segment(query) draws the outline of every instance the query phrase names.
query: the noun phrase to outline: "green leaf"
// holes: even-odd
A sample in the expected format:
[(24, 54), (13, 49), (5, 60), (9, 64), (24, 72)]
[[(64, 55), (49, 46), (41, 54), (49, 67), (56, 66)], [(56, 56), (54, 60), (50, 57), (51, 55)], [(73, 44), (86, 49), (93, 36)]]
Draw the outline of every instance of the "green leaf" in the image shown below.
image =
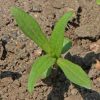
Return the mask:
[(100, 4), (100, 0), (96, 0), (96, 2), (99, 6)]
[(47, 69), (43, 74), (41, 78), (44, 79), (50, 76), (50, 75), (52, 71), (52, 67), (51, 67)]
[(63, 46), (64, 36), (65, 27), (66, 27), (68, 21), (72, 18), (73, 13), (74, 12), (70, 11), (68, 12), (62, 16), (58, 22), (57, 22), (51, 35), (50, 42), (52, 49), (52, 55), (56, 57), (59, 57)]
[(11, 10), (12, 14), (15, 18), (17, 23), (26, 36), (28, 36), (30, 38), (39, 46), (45, 51), (48, 53), (50, 52), (50, 49), (48, 41), (46, 37), (42, 31), (39, 25), (34, 18), (25, 12), (21, 9), (17, 7), (13, 7)]
[(69, 50), (72, 46), (72, 41), (68, 38), (64, 38), (63, 46), (62, 50), (62, 54), (63, 54)]
[(91, 89), (91, 82), (89, 78), (85, 72), (83, 71), (81, 67), (67, 60), (60, 58), (59, 58), (57, 62), (57, 63), (63, 71), (66, 77), (71, 81), (76, 84), (86, 88)]
[(44, 56), (43, 56), (37, 59), (32, 66), (32, 67), (28, 80), (28, 89), (30, 93), (31, 93), (35, 85), (37, 80), (42, 76), (44, 72), (54, 64), (56, 59), (54, 58), (49, 57), (51, 56), (46, 55)]

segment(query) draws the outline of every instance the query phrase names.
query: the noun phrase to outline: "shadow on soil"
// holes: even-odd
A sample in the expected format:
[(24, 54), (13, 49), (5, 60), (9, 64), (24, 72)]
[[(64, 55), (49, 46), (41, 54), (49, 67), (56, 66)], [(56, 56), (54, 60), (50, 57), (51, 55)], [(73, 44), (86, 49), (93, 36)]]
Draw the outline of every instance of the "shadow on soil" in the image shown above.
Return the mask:
[(80, 20), (82, 11), (82, 7), (80, 6), (77, 11), (76, 18), (73, 18), (71, 22), (70, 20), (68, 23), (68, 27), (70, 27), (70, 25), (74, 27), (75, 28), (79, 27), (80, 25)]
[(3, 52), (1, 58), (1, 60), (4, 60), (6, 58), (7, 52), (6, 47), (7, 41), (3, 40), (1, 40), (2, 42)]
[(0, 73), (0, 79), (2, 79), (6, 77), (10, 77), (14, 80), (18, 79), (23, 75), (19, 74), (21, 73), (8, 71), (4, 71)]
[[(64, 96), (65, 92), (67, 92), (70, 85), (70, 81), (66, 79), (66, 78), (63, 73), (59, 68), (55, 68), (54, 70), (53, 68), (52, 75), (50, 77), (42, 81), (44, 82), (49, 86), (53, 86), (53, 88), (51, 92), (49, 93), (48, 98), (47, 100), (64, 100)], [(88, 73), (90, 69), (92, 64), (96, 62), (96, 59), (100, 60), (100, 53), (96, 54), (92, 52), (90, 53), (89, 53), (83, 58), (76, 55), (74, 55), (72, 56), (69, 52), (66, 56), (65, 54), (65, 59), (67, 59), (73, 62), (74, 63), (75, 63), (81, 66), (83, 69), (84, 71), (85, 69), (86, 73)], [(78, 87), (80, 86), (75, 85), (75, 86), (80, 93), (83, 98), (83, 100), (100, 100), (100, 94), (95, 91), (86, 89), (84, 88)]]
[(1, 94), (0, 96), (0, 100), (2, 100)]

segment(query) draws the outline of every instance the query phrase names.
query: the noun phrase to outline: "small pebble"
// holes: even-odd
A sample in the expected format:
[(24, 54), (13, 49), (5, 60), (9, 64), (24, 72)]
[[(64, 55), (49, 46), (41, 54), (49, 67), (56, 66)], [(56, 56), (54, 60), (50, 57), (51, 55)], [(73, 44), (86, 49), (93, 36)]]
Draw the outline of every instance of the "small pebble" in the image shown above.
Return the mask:
[(39, 50), (34, 50), (34, 54), (37, 56), (41, 55), (42, 51), (43, 50), (37, 49)]
[(98, 60), (96, 60), (96, 63), (95, 68), (99, 70), (100, 70), (100, 61)]
[(71, 92), (72, 95), (76, 95), (78, 92), (78, 90), (76, 89), (72, 89)]

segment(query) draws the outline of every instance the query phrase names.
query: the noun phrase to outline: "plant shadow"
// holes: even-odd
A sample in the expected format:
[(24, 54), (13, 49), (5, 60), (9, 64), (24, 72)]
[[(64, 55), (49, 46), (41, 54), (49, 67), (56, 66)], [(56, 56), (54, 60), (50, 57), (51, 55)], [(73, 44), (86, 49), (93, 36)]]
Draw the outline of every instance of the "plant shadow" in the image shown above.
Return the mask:
[[(65, 77), (63, 73), (60, 69), (59, 67), (55, 68), (54, 68), (52, 72), (52, 75), (49, 77), (43, 80), (43, 82), (47, 84), (48, 86), (52, 86), (53, 88), (51, 92), (49, 94), (47, 100), (64, 100), (64, 94), (67, 93), (70, 85), (70, 81)], [(73, 62), (74, 63), (75, 63), (82, 67), (83, 70), (86, 71), (87, 74), (91, 68), (92, 64), (96, 62), (96, 59), (100, 60), (100, 53), (96, 54), (93, 52), (91, 52), (89, 53), (84, 57), (83, 58), (76, 55), (71, 55), (69, 52), (66, 56), (65, 54), (65, 59), (67, 59)], [(97, 93), (97, 92), (93, 90), (89, 90), (78, 86), (74, 84), (75, 88), (78, 90), (81, 95), (83, 99), (84, 100), (100, 100), (100, 93)]]
[(8, 71), (4, 71), (0, 73), (0, 79), (2, 79), (6, 77), (10, 77), (14, 80), (18, 79), (23, 75), (19, 74), (21, 73)]
[(64, 100), (64, 95), (65, 91), (67, 91), (70, 84), (70, 81), (66, 80), (66, 78), (63, 73), (60, 69), (59, 67), (55, 68), (53, 69), (51, 74), (50, 77), (47, 78), (42, 81), (49, 86), (52, 86), (53, 88), (51, 92), (49, 94), (47, 98), (47, 100)]

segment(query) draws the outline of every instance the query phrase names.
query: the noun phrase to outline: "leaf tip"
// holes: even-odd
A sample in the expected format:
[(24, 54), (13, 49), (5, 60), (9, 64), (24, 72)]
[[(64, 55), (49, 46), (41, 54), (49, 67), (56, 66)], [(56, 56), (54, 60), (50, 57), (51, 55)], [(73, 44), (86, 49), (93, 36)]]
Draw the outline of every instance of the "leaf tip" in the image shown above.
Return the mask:
[(87, 89), (92, 89), (91, 83), (90, 85), (86, 86), (83, 87)]
[(22, 11), (21, 10), (19, 7), (14, 6), (13, 5), (10, 9), (12, 15), (15, 16), (16, 15), (18, 11)]
[(16, 10), (17, 7), (13, 6), (10, 8), (11, 13), (13, 14)]
[(92, 89), (92, 83), (90, 79), (88, 79), (87, 84), (82, 87), (89, 89)]
[(34, 87), (30, 87), (32, 86), (28, 83), (28, 87), (27, 88), (30, 94), (31, 93), (32, 93)]

